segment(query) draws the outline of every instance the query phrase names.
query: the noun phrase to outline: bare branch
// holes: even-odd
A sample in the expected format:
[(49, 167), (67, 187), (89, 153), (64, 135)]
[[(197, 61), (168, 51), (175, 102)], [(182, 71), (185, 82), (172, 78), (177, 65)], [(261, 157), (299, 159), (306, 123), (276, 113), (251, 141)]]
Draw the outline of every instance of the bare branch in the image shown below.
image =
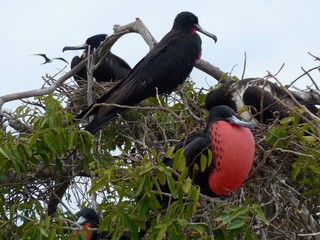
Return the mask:
[(241, 80), (244, 79), (245, 71), (246, 71), (246, 67), (247, 57), (246, 52), (244, 52), (244, 61), (243, 72), (241, 78)]
[(319, 88), (316, 83), (312, 77), (309, 72), (308, 72), (302, 67), (300, 68), (304, 71), (303, 72), (307, 74), (310, 79), (317, 90), (319, 90)]
[(196, 62), (195, 67), (211, 76), (217, 80), (222, 82), (223, 83), (233, 82), (234, 81), (232, 77), (228, 75), (217, 67), (202, 59), (201, 59), (197, 61)]
[(3, 96), (0, 97), (0, 110), (1, 110), (4, 103), (11, 101), (18, 100), (18, 99), (31, 97), (38, 96), (42, 96), (51, 93), (62, 83), (71, 77), (80, 70), (84, 66), (87, 61), (85, 58), (81, 63), (80, 63), (74, 68), (61, 77), (49, 87), (27, 91), (14, 93)]
[(139, 18), (135, 18), (137, 19), (133, 22), (123, 26), (118, 25), (114, 25), (113, 29), (115, 34), (116, 33), (123, 32), (123, 31), (134, 32), (140, 34), (143, 38), (144, 40), (148, 45), (151, 50), (157, 43), (156, 39), (152, 36), (150, 32), (144, 24)]
[(32, 131), (32, 129), (28, 126), (20, 121), (20, 120), (13, 116), (9, 113), (5, 111), (1, 111), (0, 114), (0, 116), (2, 116), (4, 117), (6, 121), (8, 121), (9, 126), (16, 130), (17, 132), (24, 133), (31, 133)]
[(291, 86), (297, 81), (304, 76), (308, 74), (306, 73), (309, 73), (314, 70), (320, 70), (320, 66), (319, 66), (312, 68), (308, 70), (302, 74), (294, 80), (289, 84), (289, 88)]
[(315, 61), (320, 61), (320, 58), (314, 55), (309, 52), (308, 53), (309, 55), (315, 58)]

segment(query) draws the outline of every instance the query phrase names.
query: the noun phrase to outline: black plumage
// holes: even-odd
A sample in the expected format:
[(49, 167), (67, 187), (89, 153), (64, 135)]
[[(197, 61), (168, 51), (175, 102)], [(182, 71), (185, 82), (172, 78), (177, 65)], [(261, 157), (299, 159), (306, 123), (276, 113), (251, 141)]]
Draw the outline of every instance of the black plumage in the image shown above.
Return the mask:
[[(146, 98), (160, 94), (169, 93), (176, 89), (178, 85), (184, 82), (192, 70), (196, 60), (200, 57), (201, 51), (201, 37), (195, 32), (197, 30), (212, 38), (216, 41), (216, 37), (203, 29), (199, 26), (197, 17), (193, 14), (189, 12), (182, 12), (175, 18), (172, 30), (166, 34), (160, 42), (137, 64), (125, 79), (118, 84), (103, 96), (95, 102), (98, 103), (110, 103), (133, 106), (139, 103)], [(87, 125), (86, 129), (92, 133), (96, 132), (105, 124), (114, 118), (119, 114), (126, 110), (123, 108), (108, 106), (104, 106), (94, 107), (94, 104), (81, 113), (77, 118), (82, 118), (90, 111), (90, 115), (95, 114), (95, 118)]]
[[(111, 82), (109, 81), (124, 79), (128, 74), (132, 70), (129, 64), (121, 58), (114, 54), (109, 50), (106, 55), (97, 68), (94, 72), (93, 76), (97, 82)], [(85, 49), (81, 57), (77, 56), (74, 57), (71, 62), (71, 69), (77, 65), (84, 59), (88, 56), (89, 52), (89, 45), (90, 47), (90, 53), (91, 53), (100, 46), (101, 43), (106, 39), (107, 35), (105, 34), (97, 34), (87, 39), (85, 44), (78, 46), (67, 46), (63, 48), (63, 52), (69, 50), (78, 50)], [(81, 84), (81, 80), (87, 80), (87, 68), (85, 67), (78, 71), (74, 77), (78, 84)]]
[[(100, 223), (100, 218), (96, 211), (94, 209), (90, 208), (82, 208), (77, 214), (78, 219), (76, 223), (72, 226), (76, 228), (78, 227), (78, 225), (90, 227), (88, 228), (98, 228)], [(107, 233), (105, 232), (92, 231), (88, 234), (84, 229), (81, 233), (79, 230), (77, 230), (73, 232), (72, 236), (75, 237), (81, 234), (82, 233), (86, 238), (86, 240), (109, 240), (113, 237), (107, 235)], [(127, 235), (122, 235), (119, 240), (127, 240), (132, 239)]]
[[(85, 226), (89, 228), (98, 228), (100, 223), (100, 218), (96, 211), (94, 209), (90, 208), (82, 208), (77, 214), (78, 219), (77, 220), (76, 224), (71, 226), (76, 228), (79, 226), (77, 225), (84, 226)], [(87, 240), (96, 240), (100, 239), (100, 237), (97, 231), (91, 231), (91, 233), (90, 234), (85, 231), (75, 230), (72, 235), (74, 237), (79, 235), (82, 233), (85, 235)]]
[[(205, 106), (208, 110), (215, 106), (224, 104), (230, 107), (237, 112), (241, 112), (241, 117), (248, 121), (267, 123), (279, 117), (280, 119), (288, 116), (289, 110), (298, 106), (298, 105), (287, 92), (283, 87), (264, 79), (258, 78), (250, 78), (221, 85), (212, 91), (207, 96)], [(316, 106), (305, 101), (296, 94), (294, 94), (295, 99), (301, 104), (305, 106), (314, 114), (316, 114), (318, 110)], [(245, 107), (246, 105), (249, 111), (245, 111), (244, 105)]]
[[(186, 140), (181, 141), (174, 149), (174, 153), (183, 147), (186, 161), (186, 166), (189, 168), (188, 175), (196, 185), (200, 186), (200, 191), (201, 193), (211, 197), (217, 196), (220, 194), (213, 192), (209, 185), (209, 177), (214, 174), (214, 168), (220, 168), (220, 164), (216, 166), (219, 161), (227, 165), (229, 160), (232, 171), (235, 164), (232, 157), (234, 150), (239, 151), (238, 148), (242, 148), (243, 142), (246, 146), (242, 149), (245, 161), (242, 161), (242, 168), (251, 169), (254, 155), (254, 140), (251, 132), (247, 129), (241, 132), (240, 137), (227, 139), (228, 137), (220, 135), (227, 132), (227, 136), (232, 136), (234, 131), (236, 137), (241, 127), (250, 129), (254, 126), (248, 122), (242, 121), (236, 117), (236, 114), (233, 109), (225, 105), (221, 105), (212, 108), (209, 113), (207, 125), (203, 130), (189, 135)], [(210, 166), (206, 167), (204, 172), (200, 172), (201, 160), (201, 155), (205, 155), (208, 160), (209, 158), (208, 150), (212, 151), (212, 163)], [(227, 131), (213, 132), (213, 125), (221, 122), (222, 121), (236, 127), (230, 127)], [(173, 159), (169, 158), (164, 158), (163, 163), (171, 168), (173, 165)], [(229, 175), (230, 179), (234, 178), (230, 172), (228, 172), (229, 168), (225, 167), (222, 171), (225, 176)], [(230, 152), (227, 156), (222, 152), (226, 150)], [(168, 191), (168, 188), (165, 184), (163, 191)], [(236, 162), (242, 158), (237, 155)], [(239, 168), (239, 173), (242, 171), (241, 167), (237, 165)], [(224, 127), (219, 125), (218, 129), (222, 129)], [(212, 139), (214, 134), (217, 139)], [(246, 176), (246, 172), (241, 176)], [(219, 188), (223, 188), (223, 186), (219, 186)], [(223, 140), (228, 140), (227, 142)]]

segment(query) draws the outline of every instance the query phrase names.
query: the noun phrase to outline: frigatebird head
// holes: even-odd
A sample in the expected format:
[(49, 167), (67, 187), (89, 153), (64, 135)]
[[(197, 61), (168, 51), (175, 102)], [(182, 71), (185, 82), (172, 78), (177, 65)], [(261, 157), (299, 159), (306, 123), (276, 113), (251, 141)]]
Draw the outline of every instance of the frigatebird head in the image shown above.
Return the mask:
[(218, 121), (226, 121), (231, 123), (231, 124), (239, 126), (244, 127), (251, 129), (255, 128), (254, 127), (250, 122), (246, 122), (239, 119), (236, 115), (235, 111), (231, 108), (225, 105), (219, 105), (215, 107), (214, 107), (210, 110), (209, 115), (208, 123), (210, 123)]
[(182, 12), (177, 15), (174, 21), (173, 30), (188, 31), (198, 31), (211, 38), (216, 42), (217, 42), (217, 37), (214, 35), (208, 32), (199, 25), (198, 18), (197, 16), (190, 12), (184, 11), (186, 12)]
[(106, 34), (98, 34), (96, 35), (95, 35), (87, 39), (86, 42), (87, 45), (90, 45), (91, 48), (94, 49), (98, 48), (102, 42), (106, 39), (108, 35)]
[(83, 225), (87, 223), (89, 223), (92, 228), (95, 227), (97, 227), (99, 224), (99, 216), (95, 210), (91, 208), (82, 208), (77, 214), (78, 219), (76, 223), (79, 225)]
[[(99, 216), (94, 209), (88, 208), (82, 208), (77, 214), (78, 219), (76, 223), (71, 225), (71, 227), (78, 228), (79, 228), (79, 224), (81, 226), (85, 226), (89, 228), (98, 228), (99, 224)], [(70, 235), (73, 237), (75, 237), (81, 234), (83, 234), (84, 235), (86, 240), (95, 239), (97, 239), (97, 233), (96, 231), (92, 232), (88, 232), (87, 230), (79, 229), (80, 230), (76, 230)]]
[[(98, 34), (91, 37), (86, 40), (85, 44), (84, 44), (77, 46), (68, 46), (64, 47), (62, 51), (73, 50), (79, 50), (84, 49), (86, 53), (90, 45), (90, 50), (92, 51), (100, 46), (101, 42), (102, 42), (106, 39), (107, 35), (108, 34)], [(85, 56), (84, 56), (82, 57), (87, 57)]]

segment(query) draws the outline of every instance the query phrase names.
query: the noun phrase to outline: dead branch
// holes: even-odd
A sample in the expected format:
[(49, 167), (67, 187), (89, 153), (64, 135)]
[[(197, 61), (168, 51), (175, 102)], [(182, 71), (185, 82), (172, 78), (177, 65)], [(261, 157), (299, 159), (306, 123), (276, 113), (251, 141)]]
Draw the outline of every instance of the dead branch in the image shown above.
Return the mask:
[(150, 49), (151, 50), (157, 43), (156, 39), (154, 38), (148, 29), (144, 24), (139, 18), (135, 18), (137, 19), (133, 22), (126, 25), (120, 26), (122, 25), (114, 25), (113, 29), (114, 31), (114, 33), (125, 32), (123, 31), (134, 32), (140, 34), (148, 45)]
[(289, 87), (293, 86), (293, 84), (301, 78), (309, 73), (314, 70), (320, 70), (320, 66), (316, 66), (316, 67), (310, 69), (306, 71), (294, 80), (289, 84)]
[(0, 111), (2, 108), (3, 104), (7, 102), (29, 97), (42, 96), (51, 93), (62, 83), (71, 77), (80, 70), (84, 66), (87, 61), (85, 58), (81, 63), (80, 63), (74, 68), (61, 77), (49, 87), (27, 91), (14, 93), (3, 96), (0, 97)]
[(314, 55), (309, 52), (308, 53), (308, 54), (316, 59), (313, 60), (317, 61), (320, 61), (320, 58), (319, 57)]
[(202, 59), (196, 61), (195, 67), (211, 76), (222, 83), (224, 83), (233, 82), (234, 80), (232, 77), (221, 70), (217, 67)]
[(31, 133), (32, 131), (32, 129), (30, 127), (23, 123), (17, 118), (13, 116), (13, 115), (6, 111), (1, 111), (0, 114), (0, 116), (4, 117), (6, 121), (8, 121), (9, 126), (13, 128), (15, 130), (20, 133)]

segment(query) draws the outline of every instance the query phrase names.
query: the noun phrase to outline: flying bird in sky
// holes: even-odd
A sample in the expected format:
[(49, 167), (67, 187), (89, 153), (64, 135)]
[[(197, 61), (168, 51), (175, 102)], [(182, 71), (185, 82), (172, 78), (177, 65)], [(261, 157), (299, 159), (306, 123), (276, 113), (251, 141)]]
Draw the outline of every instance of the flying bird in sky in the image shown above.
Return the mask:
[[(200, 58), (201, 54), (201, 38), (195, 31), (201, 32), (211, 38), (216, 42), (217, 40), (216, 36), (204, 30), (199, 24), (198, 19), (193, 13), (187, 12), (181, 12), (176, 17), (172, 28), (152, 50), (136, 65), (125, 79), (119, 83), (99, 99), (95, 103), (101, 103), (127, 105), (133, 106), (139, 103), (146, 98), (160, 94), (169, 93), (176, 89), (178, 85), (183, 83), (192, 70), (196, 60)], [(92, 133), (96, 132), (104, 125), (126, 110), (126, 109), (113, 106), (102, 106), (96, 107), (94, 103), (76, 117), (81, 120), (84, 116), (91, 115), (95, 115), (94, 119), (87, 125), (86, 130)]]
[(33, 56), (40, 56), (44, 58), (45, 59), (45, 63), (44, 61), (41, 65), (50, 63), (54, 60), (59, 60), (63, 61), (68, 64), (68, 63), (65, 59), (60, 57), (56, 58), (51, 58), (51, 59), (46, 56), (46, 54), (33, 54)]

